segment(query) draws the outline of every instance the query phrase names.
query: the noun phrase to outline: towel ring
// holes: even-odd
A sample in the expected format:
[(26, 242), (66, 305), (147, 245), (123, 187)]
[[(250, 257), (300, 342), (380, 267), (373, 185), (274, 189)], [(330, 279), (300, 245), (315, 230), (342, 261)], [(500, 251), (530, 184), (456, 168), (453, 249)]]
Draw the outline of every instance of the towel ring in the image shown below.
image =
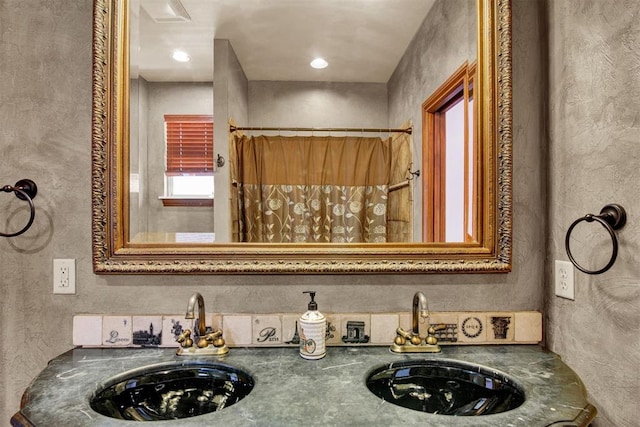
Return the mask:
[(7, 192), (14, 192), (17, 197), (22, 200), (26, 200), (29, 204), (30, 210), (30, 217), (28, 223), (20, 230), (14, 233), (4, 233), (0, 232), (0, 237), (14, 237), (22, 234), (30, 228), (35, 218), (35, 208), (33, 201), (37, 193), (37, 186), (32, 180), (26, 179), (22, 179), (15, 184), (15, 186), (6, 185), (0, 188), (0, 191)]
[[(626, 212), (623, 207), (617, 204), (608, 204), (602, 208), (599, 215), (588, 214), (578, 219), (572, 223), (567, 232), (565, 240), (565, 246), (567, 254), (571, 262), (577, 269), (587, 274), (600, 274), (606, 271), (612, 267), (617, 257), (618, 249), (618, 240), (615, 231), (621, 229), (626, 223)], [(611, 237), (613, 246), (612, 255), (606, 266), (598, 270), (589, 270), (579, 265), (572, 255), (570, 248), (570, 236), (575, 226), (584, 221), (589, 222), (596, 221), (603, 225)]]

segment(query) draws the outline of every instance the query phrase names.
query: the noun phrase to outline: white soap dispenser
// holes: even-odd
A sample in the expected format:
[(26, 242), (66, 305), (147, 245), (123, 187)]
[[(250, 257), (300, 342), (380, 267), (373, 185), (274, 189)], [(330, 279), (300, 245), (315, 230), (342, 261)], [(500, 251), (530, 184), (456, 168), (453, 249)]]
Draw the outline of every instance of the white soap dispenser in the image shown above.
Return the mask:
[(317, 303), (315, 301), (315, 291), (306, 291), (302, 293), (309, 293), (311, 300), (308, 305), (308, 310), (299, 318), (300, 352), (301, 357), (308, 359), (320, 359), (326, 355), (325, 339), (326, 333), (326, 319), (324, 315), (318, 311)]

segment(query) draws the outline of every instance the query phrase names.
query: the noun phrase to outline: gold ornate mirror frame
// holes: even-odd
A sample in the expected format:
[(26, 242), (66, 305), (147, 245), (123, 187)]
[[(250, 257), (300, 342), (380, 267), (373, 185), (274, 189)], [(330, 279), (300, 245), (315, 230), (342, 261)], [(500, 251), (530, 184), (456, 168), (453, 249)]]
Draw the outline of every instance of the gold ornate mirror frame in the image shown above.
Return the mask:
[(478, 81), (476, 98), (478, 105), (478, 132), (485, 160), (481, 176), (482, 197), (480, 241), (476, 243), (330, 244), (256, 244), (244, 243), (206, 244), (157, 244), (131, 245), (128, 240), (125, 219), (128, 214), (128, 188), (129, 82), (127, 0), (94, 0), (92, 164), (92, 239), (94, 272), (99, 274), (110, 273), (130, 274), (189, 273), (195, 274), (262, 273), (330, 274), (341, 273), (446, 273), (507, 272), (511, 270), (512, 247), (512, 132), (511, 65), (511, 0), (478, 0)]

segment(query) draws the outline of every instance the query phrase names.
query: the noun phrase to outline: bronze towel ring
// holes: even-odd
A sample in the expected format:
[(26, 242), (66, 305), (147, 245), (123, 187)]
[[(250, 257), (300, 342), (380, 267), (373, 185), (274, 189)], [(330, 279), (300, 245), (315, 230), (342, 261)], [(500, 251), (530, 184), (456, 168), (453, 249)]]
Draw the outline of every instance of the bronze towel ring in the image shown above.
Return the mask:
[[(567, 232), (565, 240), (565, 247), (568, 256), (573, 265), (579, 270), (587, 274), (600, 274), (611, 268), (615, 262), (618, 251), (618, 242), (615, 230), (621, 229), (626, 223), (626, 212), (623, 207), (617, 204), (608, 204), (602, 208), (599, 215), (588, 214), (578, 219), (572, 223)], [(588, 270), (578, 264), (571, 253), (570, 246), (570, 236), (575, 226), (583, 221), (590, 222), (596, 221), (603, 225), (611, 237), (613, 246), (612, 255), (608, 263), (602, 268), (598, 270)]]
[(17, 197), (22, 200), (26, 200), (29, 204), (30, 208), (30, 217), (28, 223), (19, 231), (12, 233), (4, 233), (0, 232), (0, 237), (14, 237), (22, 234), (30, 228), (34, 220), (35, 214), (35, 208), (33, 201), (37, 193), (37, 186), (32, 180), (26, 179), (22, 179), (15, 184), (15, 186), (6, 185), (0, 188), (0, 191), (7, 192), (14, 192)]

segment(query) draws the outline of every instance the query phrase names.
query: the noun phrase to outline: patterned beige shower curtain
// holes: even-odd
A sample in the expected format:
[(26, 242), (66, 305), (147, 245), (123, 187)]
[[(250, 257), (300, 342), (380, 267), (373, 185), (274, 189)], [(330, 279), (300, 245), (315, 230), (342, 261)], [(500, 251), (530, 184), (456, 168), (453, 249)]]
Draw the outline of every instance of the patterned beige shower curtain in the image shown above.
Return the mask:
[[(390, 178), (390, 189), (388, 203), (387, 238), (387, 242), (411, 242), (413, 238), (413, 182), (410, 172), (412, 169), (412, 139), (411, 134), (403, 133), (395, 133), (391, 135), (392, 159)], [(411, 126), (410, 122), (405, 122), (400, 128), (407, 128)], [(401, 184), (406, 183), (406, 186)]]
[(350, 137), (300, 137), (235, 135), (232, 141), (232, 181), (235, 187), (237, 212), (231, 216), (237, 219), (233, 231), (235, 242), (299, 243), (306, 242), (325, 243), (386, 242), (387, 206), (391, 159), (391, 142), (380, 138)]

